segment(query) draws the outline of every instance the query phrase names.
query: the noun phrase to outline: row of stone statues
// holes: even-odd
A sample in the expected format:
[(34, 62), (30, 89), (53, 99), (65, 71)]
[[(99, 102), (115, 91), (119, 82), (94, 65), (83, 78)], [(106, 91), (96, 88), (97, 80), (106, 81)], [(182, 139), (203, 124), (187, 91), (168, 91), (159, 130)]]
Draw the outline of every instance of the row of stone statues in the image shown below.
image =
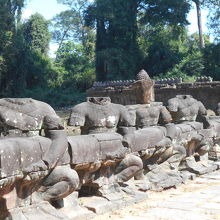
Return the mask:
[(155, 81), (155, 84), (169, 84), (169, 85), (173, 84), (182, 83), (183, 81), (184, 80), (180, 77), (178, 78), (166, 78), (158, 80)]
[(118, 87), (129, 86), (135, 82), (135, 80), (119, 80), (117, 81), (111, 81), (99, 82), (95, 81), (93, 84), (93, 88), (106, 87)]
[[(94, 88), (114, 87), (118, 87), (129, 86), (135, 82), (135, 80), (120, 80), (118, 81), (114, 81), (98, 82), (94, 82), (93, 85)], [(178, 84), (183, 83), (183, 81), (181, 77), (179, 78), (166, 78), (158, 80), (155, 80), (155, 84), (157, 85), (166, 84), (170, 85), (174, 84)], [(200, 77), (196, 78), (196, 82), (212, 82), (214, 78), (210, 77), (202, 76), (204, 77)]]
[(213, 80), (213, 78), (209, 76), (210, 77), (204, 76), (200, 76), (202, 77), (197, 77), (196, 80), (196, 82), (212, 82)]
[[(70, 210), (74, 210), (74, 206), (70, 207), (68, 211), (64, 213), (53, 208), (65, 209), (65, 204), (61, 204), (64, 198), (73, 196), (75, 191), (84, 196), (93, 195), (105, 198), (112, 202), (117, 198), (122, 201), (127, 196), (132, 196), (136, 192), (142, 192), (151, 189), (159, 190), (177, 186), (184, 182), (195, 174), (203, 174), (218, 169), (218, 165), (208, 159), (208, 154), (213, 148), (217, 149), (220, 142), (220, 116), (208, 116), (204, 105), (189, 95), (179, 95), (174, 98), (170, 99), (166, 107), (162, 103), (156, 102), (126, 106), (112, 103), (109, 97), (89, 97), (86, 102), (77, 105), (72, 108), (67, 125), (80, 127), (81, 135), (68, 136), (57, 114), (48, 104), (31, 99), (0, 99), (0, 127), (1, 131), (0, 148), (0, 219), (51, 219), (70, 219), (68, 215)], [(220, 104), (218, 104), (217, 114), (220, 114)]]

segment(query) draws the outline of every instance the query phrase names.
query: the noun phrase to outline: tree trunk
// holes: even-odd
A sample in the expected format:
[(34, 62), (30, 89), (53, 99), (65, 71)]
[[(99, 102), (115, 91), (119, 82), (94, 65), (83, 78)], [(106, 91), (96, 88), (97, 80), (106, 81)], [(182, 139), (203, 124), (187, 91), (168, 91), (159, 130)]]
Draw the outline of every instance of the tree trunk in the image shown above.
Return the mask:
[(106, 49), (106, 42), (105, 44), (106, 38), (106, 33), (104, 21), (102, 19), (98, 19), (100, 20), (97, 20), (97, 30), (96, 39), (96, 80), (99, 81), (106, 81), (107, 79), (107, 63), (105, 55), (100, 52), (104, 52), (102, 51)]
[(197, 16), (198, 24), (199, 34), (200, 44), (200, 48), (205, 48), (205, 46), (203, 34), (202, 24), (201, 13), (201, 7), (200, 0), (192, 0), (195, 2), (197, 11)]

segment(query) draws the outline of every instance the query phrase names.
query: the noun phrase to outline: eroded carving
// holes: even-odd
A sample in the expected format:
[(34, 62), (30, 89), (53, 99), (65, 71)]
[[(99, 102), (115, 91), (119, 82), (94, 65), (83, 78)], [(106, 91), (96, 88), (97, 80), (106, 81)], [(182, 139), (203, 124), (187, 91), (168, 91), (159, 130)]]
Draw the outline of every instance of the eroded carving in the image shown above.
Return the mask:
[[(87, 101), (73, 107), (68, 122), (69, 126), (80, 126), (82, 135), (67, 136), (60, 119), (52, 108), (45, 103), (30, 99), (0, 99), (0, 130), (1, 134), (0, 145), (0, 219), (24, 219), (33, 220), (33, 214), (38, 218), (55, 220), (60, 219), (72, 219), (71, 215), (79, 206), (76, 201), (78, 196), (93, 196), (91, 201), (99, 201), (112, 204), (116, 201), (127, 204), (128, 198), (137, 199), (146, 198), (145, 190), (152, 189), (157, 190), (177, 186), (194, 174), (203, 174), (219, 168), (214, 162), (210, 162), (207, 158), (217, 159), (220, 154), (220, 116), (208, 116), (203, 104), (189, 95), (177, 96), (169, 100), (167, 108), (161, 103), (153, 102), (146, 93), (147, 103), (125, 106), (112, 103), (109, 97), (89, 97)], [(149, 88), (154, 87), (152, 82), (143, 70), (137, 82), (150, 81)], [(91, 210), (96, 210), (96, 204), (83, 205)], [(153, 95), (153, 90), (149, 90), (149, 94)]]
[[(6, 208), (16, 208), (44, 201), (52, 201), (61, 199), (73, 192), (77, 187), (79, 182), (77, 173), (69, 167), (69, 161), (63, 159), (68, 147), (67, 136), (60, 119), (52, 108), (48, 104), (31, 99), (1, 99), (0, 104), (1, 134), (2, 138), (0, 141), (0, 166), (1, 170), (0, 191), (1, 198), (8, 197), (4, 200)], [(44, 130), (45, 136), (38, 136)], [(5, 212), (0, 211), (4, 216)]]

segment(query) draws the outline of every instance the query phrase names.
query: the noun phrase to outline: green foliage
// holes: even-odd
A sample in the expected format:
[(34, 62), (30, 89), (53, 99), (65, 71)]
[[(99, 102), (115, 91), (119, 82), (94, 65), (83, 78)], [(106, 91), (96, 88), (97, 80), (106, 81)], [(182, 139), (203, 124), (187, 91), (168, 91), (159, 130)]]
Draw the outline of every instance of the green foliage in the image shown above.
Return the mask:
[(57, 87), (56, 89), (45, 87), (35, 87), (31, 89), (26, 89), (22, 95), (19, 97), (31, 97), (35, 99), (43, 101), (49, 103), (51, 106), (56, 107), (61, 107), (72, 106), (78, 103), (85, 101), (85, 97), (86, 97), (85, 93), (79, 92), (79, 91), (75, 89), (70, 87), (65, 89), (62, 87)]
[(1, 0), (0, 3), (0, 85), (1, 83), (0, 92), (1, 95), (11, 94), (17, 77), (17, 70), (15, 67), (15, 65), (18, 54), (17, 42), (19, 38), (19, 25), (21, 13), (21, 9), (24, 4), (24, 0)]
[[(186, 16), (191, 6), (184, 0), (179, 1), (173, 0), (169, 1), (163, 0), (158, 1), (144, 0), (141, 1), (137, 0), (96, 0), (92, 6), (88, 7), (85, 18), (88, 25), (92, 26), (96, 23), (97, 32), (96, 49), (96, 65), (97, 79), (101, 81), (111, 79), (125, 79), (134, 78), (136, 73), (143, 67), (144, 54), (147, 55), (146, 48), (140, 51), (140, 49), (144, 43), (146, 46), (146, 41), (137, 36), (141, 27), (145, 27), (150, 25), (154, 26), (160, 24), (161, 26), (168, 25), (178, 26), (177, 27), (172, 29), (177, 31), (179, 26), (183, 26), (187, 24)], [(168, 57), (169, 52), (166, 46), (158, 53), (162, 53), (158, 56), (162, 56)], [(160, 45), (156, 45), (154, 49), (151, 45), (151, 50), (155, 52), (155, 49), (160, 48)], [(166, 69), (171, 67), (168, 60)], [(158, 73), (162, 71), (163, 68), (157, 71)]]
[[(220, 0), (201, 0), (200, 3), (210, 11), (209, 23), (216, 38), (215, 44), (210, 43), (208, 36), (204, 35), (206, 48), (201, 50), (199, 35), (195, 33), (188, 37), (186, 26), (188, 22), (186, 17), (193, 2), (197, 0), (112, 0), (96, 0), (92, 3), (88, 0), (58, 0), (58, 3), (66, 5), (68, 9), (55, 16), (50, 24), (41, 14), (35, 14), (22, 24), (20, 20), (24, 0), (0, 0), (0, 95), (6, 97), (30, 97), (44, 101), (55, 107), (60, 106), (71, 106), (85, 100), (85, 90), (90, 87), (96, 78), (101, 81), (108, 80), (133, 79), (141, 68), (145, 68), (154, 78), (175, 77), (181, 77), (186, 81), (195, 80), (196, 76), (205, 75), (212, 76), (215, 80), (220, 80), (220, 47), (217, 43), (219, 39), (219, 6)], [(59, 46), (55, 61), (47, 56), (51, 35)], [(47, 27), (51, 24), (53, 32), (52, 34)]]
[[(146, 32), (148, 45), (145, 49), (147, 55), (144, 62), (144, 67), (148, 72), (152, 76), (158, 75), (164, 73), (168, 71), (181, 61), (187, 51), (185, 44), (187, 38), (186, 29), (183, 27), (179, 27), (177, 32), (176, 27), (170, 26), (166, 26), (158, 25), (148, 30), (147, 34)], [(141, 36), (142, 38), (145, 36)]]
[(66, 87), (75, 85), (75, 87), (81, 91), (85, 91), (85, 89), (87, 89), (91, 86), (95, 79), (95, 73), (94, 60), (89, 59), (89, 58), (85, 52), (83, 46), (80, 44), (75, 44), (71, 42), (68, 42), (63, 44), (61, 48), (57, 51), (57, 57), (56, 62), (61, 66), (63, 66), (66, 72), (65, 77), (65, 79), (63, 83)]
[(203, 54), (199, 51), (195, 51), (195, 52), (183, 58), (180, 63), (176, 64), (170, 71), (166, 72), (165, 77), (182, 77), (184, 81), (188, 81), (190, 79), (192, 80), (198, 77), (199, 76), (203, 75), (204, 67), (204, 63)]
[(57, 2), (60, 3), (67, 5), (69, 8), (68, 10), (64, 11), (57, 15), (52, 19), (53, 35), (53, 40), (59, 44), (59, 48), (62, 47), (62, 44), (68, 41), (72, 41), (83, 45), (84, 50), (88, 55), (93, 56), (94, 56), (95, 39), (95, 33), (93, 29), (88, 27), (85, 25), (84, 16), (84, 12), (86, 8), (89, 4), (89, 1), (85, 0), (78, 0), (74, 1), (66, 0), (61, 0)]
[(203, 0), (203, 4), (209, 12), (208, 21), (209, 32), (214, 36), (216, 41), (219, 42), (220, 40), (220, 0)]
[(214, 80), (219, 80), (220, 82), (220, 43), (218, 44), (211, 44), (207, 47), (204, 50), (205, 68), (204, 72), (205, 74), (214, 78)]
[(49, 49), (49, 44), (51, 37), (51, 35), (48, 29), (49, 22), (41, 15), (38, 13), (31, 15), (31, 16), (23, 26), (24, 37), (26, 45), (28, 50), (38, 51), (43, 54), (47, 54)]
[(123, 0), (106, 0), (108, 1), (100, 0), (96, 0), (94, 5), (89, 7), (87, 11), (85, 19), (89, 25), (93, 26), (93, 23), (96, 23), (97, 34), (96, 41), (96, 64), (97, 80), (101, 81), (120, 78), (123, 79), (133, 78), (135, 73), (140, 69), (141, 59), (142, 59), (140, 51), (138, 47), (137, 40), (137, 13), (138, 1), (130, 0), (125, 1)]
[(190, 5), (188, 1), (184, 0), (156, 0), (158, 1), (152, 0), (143, 0), (140, 6), (141, 10), (140, 9), (141, 22), (148, 23), (152, 25), (162, 24), (166, 25), (167, 24), (171, 24), (176, 26), (178, 25), (182, 26), (188, 24), (187, 18), (187, 14), (189, 11), (191, 6)]

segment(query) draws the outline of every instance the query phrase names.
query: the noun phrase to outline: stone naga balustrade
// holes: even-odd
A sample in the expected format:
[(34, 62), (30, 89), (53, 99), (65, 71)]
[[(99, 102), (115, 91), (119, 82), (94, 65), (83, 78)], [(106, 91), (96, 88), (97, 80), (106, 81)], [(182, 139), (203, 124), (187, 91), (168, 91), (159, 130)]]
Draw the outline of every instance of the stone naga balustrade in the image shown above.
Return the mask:
[[(125, 106), (111, 103), (111, 99), (104, 97), (91, 97), (85, 102), (73, 107), (68, 121), (69, 126), (80, 126), (82, 133), (81, 135), (67, 137), (58, 117), (51, 107), (44, 103), (29, 99), (0, 99), (1, 129), (2, 138), (0, 142), (0, 219), (28, 220), (43, 219), (57, 220), (62, 219), (90, 219), (94, 214), (121, 207), (132, 202), (140, 201), (147, 198), (146, 190), (155, 189), (164, 189), (180, 185), (195, 174), (200, 175), (218, 169), (218, 165), (208, 159), (208, 153), (217, 149), (220, 143), (220, 116), (207, 117), (205, 108), (202, 103), (189, 96), (184, 95), (175, 97), (169, 101), (166, 108), (162, 103), (152, 102), (148, 104), (141, 104)], [(45, 136), (38, 135), (43, 129), (45, 132)]]

